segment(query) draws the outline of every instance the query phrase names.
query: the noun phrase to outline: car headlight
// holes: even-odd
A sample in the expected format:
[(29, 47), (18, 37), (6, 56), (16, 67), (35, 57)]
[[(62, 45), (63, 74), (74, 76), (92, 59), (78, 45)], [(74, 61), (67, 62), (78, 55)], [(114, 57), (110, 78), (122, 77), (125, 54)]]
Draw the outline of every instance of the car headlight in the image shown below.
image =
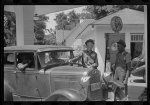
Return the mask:
[(86, 77), (82, 77), (81, 80), (83, 82), (87, 82), (90, 78), (90, 76), (84, 76)]

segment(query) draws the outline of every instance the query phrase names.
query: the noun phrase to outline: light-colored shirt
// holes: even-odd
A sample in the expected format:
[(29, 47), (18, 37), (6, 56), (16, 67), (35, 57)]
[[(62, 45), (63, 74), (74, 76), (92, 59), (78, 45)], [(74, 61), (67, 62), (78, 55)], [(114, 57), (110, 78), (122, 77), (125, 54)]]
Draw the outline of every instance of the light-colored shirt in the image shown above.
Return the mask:
[(92, 66), (96, 68), (98, 67), (98, 63), (97, 54), (95, 51), (88, 52), (90, 51), (85, 50), (83, 51), (76, 57), (71, 60), (74, 62), (81, 60), (82, 63), (85, 67)]

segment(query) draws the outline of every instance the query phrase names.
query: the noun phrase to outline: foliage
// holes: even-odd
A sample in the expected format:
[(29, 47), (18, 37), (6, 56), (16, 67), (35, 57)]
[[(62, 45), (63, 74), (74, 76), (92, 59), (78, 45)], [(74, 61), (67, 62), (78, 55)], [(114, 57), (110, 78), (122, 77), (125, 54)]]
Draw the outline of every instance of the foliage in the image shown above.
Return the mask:
[(4, 46), (9, 46), (16, 45), (16, 20), (15, 13), (11, 12), (4, 11)]
[(64, 14), (64, 12), (57, 14), (55, 19), (53, 20), (55, 20), (57, 25), (56, 24), (56, 29), (59, 30), (63, 29), (64, 30), (65, 30), (65, 26), (68, 25), (69, 25), (68, 18), (67, 20), (67, 16), (68, 15)]
[(44, 15), (42, 15), (38, 16), (39, 19), (38, 20), (34, 20), (35, 25), (34, 26), (34, 30), (36, 34), (36, 31), (46, 29), (46, 23), (44, 22), (48, 21), (49, 17), (48, 17)]
[(38, 40), (43, 40), (44, 38), (44, 31), (42, 30), (37, 30), (35, 33), (35, 38)]
[[(16, 18), (15, 13), (11, 12), (4, 11), (4, 44), (5, 46), (9, 46), (16, 45)], [(34, 27), (35, 37), (37, 38), (37, 42), (39, 40), (43, 40), (44, 38), (44, 31), (42, 30), (46, 29), (46, 23), (45, 23), (49, 18), (47, 16), (41, 15), (39, 16), (39, 20), (34, 20)], [(40, 42), (41, 44), (41, 41)]]
[(92, 14), (93, 18), (96, 20), (97, 20), (101, 18), (106, 16), (109, 12), (107, 9), (107, 5), (89, 5), (88, 7), (87, 5), (86, 11)]
[[(48, 31), (49, 31), (50, 35), (46, 35), (49, 36), (49, 39), (47, 39), (45, 38), (45, 43), (46, 45), (56, 45), (56, 31), (51, 28)], [(45, 36), (46, 37), (46, 36)]]
[(97, 20), (105, 16), (109, 13), (109, 10), (107, 9), (107, 5), (89, 5), (83, 10), (84, 12), (80, 14), (80, 18), (85, 19), (93, 19)]
[(91, 14), (93, 13), (79, 13), (80, 19), (93, 19), (95, 17)]
[(34, 28), (34, 32), (36, 33), (41, 31), (38, 30), (42, 30), (46, 29), (46, 23), (44, 22), (48, 21), (49, 18), (48, 17), (44, 15), (40, 15), (39, 17), (38, 15), (39, 19), (38, 20), (34, 20), (34, 25), (35, 23)]
[(114, 5), (113, 8), (114, 11), (118, 11), (124, 9), (124, 8), (128, 8), (140, 11), (144, 12), (144, 5)]
[(35, 37), (37, 40), (38, 41), (34, 43), (37, 44), (43, 44), (43, 41), (45, 34), (43, 30), (47, 29), (46, 28), (46, 23), (44, 22), (48, 21), (49, 17), (48, 17), (44, 15), (42, 15), (38, 16), (39, 19), (38, 20), (34, 20), (34, 29)]
[(79, 23), (79, 15), (75, 13), (74, 9), (73, 11), (72, 11), (67, 14), (64, 13), (64, 12), (57, 14), (55, 19), (53, 20), (55, 20), (57, 25), (56, 26), (55, 28), (58, 30), (70, 30), (74, 27)]
[(80, 15), (80, 19), (95, 19), (96, 20), (106, 16), (111, 13), (113, 13), (123, 9), (126, 8), (134, 9), (135, 10), (144, 11), (144, 6), (142, 5), (112, 5), (114, 6), (106, 5), (88, 5), (83, 11), (85, 12), (78, 14)]
[(76, 14), (74, 10), (68, 13), (68, 18), (69, 24), (75, 24), (76, 27), (76, 23), (77, 24), (80, 22), (78, 14)]

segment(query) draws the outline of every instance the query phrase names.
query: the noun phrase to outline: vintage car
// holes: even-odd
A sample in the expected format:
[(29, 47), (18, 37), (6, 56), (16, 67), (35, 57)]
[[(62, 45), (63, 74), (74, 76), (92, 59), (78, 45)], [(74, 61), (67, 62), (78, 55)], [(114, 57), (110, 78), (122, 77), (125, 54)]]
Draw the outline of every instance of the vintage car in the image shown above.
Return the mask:
[[(107, 91), (106, 91), (102, 88), (102, 84), (101, 77), (99, 71), (100, 70), (95, 70), (87, 68), (84, 68), (81, 64), (75, 63), (66, 63), (67, 59), (70, 59), (74, 57), (73, 52), (74, 50), (70, 47), (59, 46), (41, 45), (25, 45), (23, 46), (17, 46), (5, 47), (4, 50), (4, 101), (88, 101), (102, 101), (107, 99)], [(32, 63), (29, 67), (28, 65), (25, 69), (19, 69), (18, 64), (22, 62), (23, 55), (24, 56), (29, 57)], [(60, 59), (64, 61), (64, 63), (52, 63), (51, 60), (52, 60), (51, 53), (57, 53), (58, 55), (58, 59)]]

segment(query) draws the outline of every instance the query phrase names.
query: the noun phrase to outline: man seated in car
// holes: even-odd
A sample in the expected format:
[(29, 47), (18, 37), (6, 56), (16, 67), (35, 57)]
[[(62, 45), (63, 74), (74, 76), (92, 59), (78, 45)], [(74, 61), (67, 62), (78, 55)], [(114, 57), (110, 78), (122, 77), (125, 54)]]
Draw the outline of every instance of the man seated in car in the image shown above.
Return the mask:
[(50, 58), (51, 58), (49, 62), (47, 63), (52, 64), (64, 64), (66, 62), (64, 60), (60, 59), (59, 60), (59, 56), (58, 52), (54, 52), (56, 51), (52, 52), (51, 51)]
[(31, 60), (29, 56), (24, 54), (23, 56), (22, 54), (22, 59), (20, 63), (18, 63), (17, 67), (21, 70), (23, 70), (28, 67), (32, 67), (31, 68), (33, 67), (33, 63), (32, 58)]

